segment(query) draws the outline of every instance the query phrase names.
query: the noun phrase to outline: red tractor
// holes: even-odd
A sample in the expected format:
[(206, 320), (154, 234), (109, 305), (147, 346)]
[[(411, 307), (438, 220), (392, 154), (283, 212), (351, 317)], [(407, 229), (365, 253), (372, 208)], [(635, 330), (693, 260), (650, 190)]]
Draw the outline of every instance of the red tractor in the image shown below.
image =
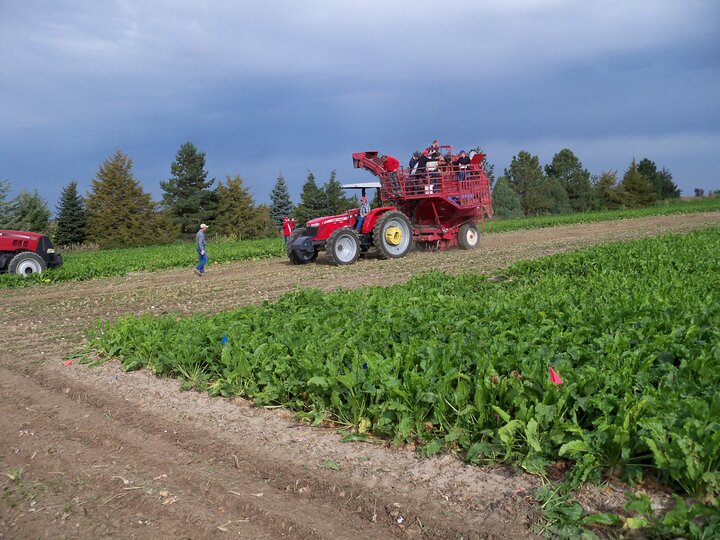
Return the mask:
[(315, 261), (320, 250), (325, 250), (331, 263), (338, 265), (353, 264), (361, 254), (375, 246), (381, 258), (401, 258), (409, 252), (414, 242), (417, 246), (442, 250), (457, 245), (464, 249), (473, 249), (479, 244), (478, 219), (484, 225), (485, 216), (489, 217), (493, 214), (489, 182), (483, 168), (484, 153), (471, 153), (469, 165), (453, 165), (454, 157), (451, 146), (440, 146), (438, 150), (443, 159), (427, 162), (423, 168), (411, 170), (401, 167), (388, 171), (382, 156), (376, 151), (358, 152), (353, 154), (353, 167), (365, 169), (376, 175), (380, 181), (342, 186), (346, 188), (361, 188), (364, 195), (367, 188), (379, 188), (381, 206), (371, 210), (363, 222), (360, 231), (354, 230), (360, 209), (352, 209), (342, 215), (314, 218), (292, 232), (286, 246), (286, 253), (293, 264), (303, 264)]
[(25, 276), (35, 273), (39, 273), (48, 268), (56, 268), (61, 266), (63, 262), (61, 255), (56, 253), (50, 240), (46, 235), (28, 232), (5, 230), (0, 230), (0, 272)]

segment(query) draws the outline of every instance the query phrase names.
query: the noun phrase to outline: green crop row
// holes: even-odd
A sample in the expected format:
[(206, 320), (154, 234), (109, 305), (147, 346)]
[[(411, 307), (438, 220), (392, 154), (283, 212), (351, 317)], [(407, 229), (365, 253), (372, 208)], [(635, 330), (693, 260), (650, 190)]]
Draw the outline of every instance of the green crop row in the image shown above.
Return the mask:
[[(438, 273), (423, 275), (399, 286), (322, 293), (311, 289), (283, 296), (278, 301), (209, 316), (125, 318), (113, 325), (99, 326), (90, 337), (90, 348), (105, 357), (120, 357), (126, 370), (146, 367), (161, 375), (182, 378), (184, 386), (225, 396), (242, 395), (261, 405), (281, 404), (314, 421), (330, 420), (398, 442), (418, 441), (426, 455), (445, 450), (459, 451), (473, 464), (508, 460), (538, 474), (559, 458), (574, 462), (572, 478), (579, 482), (609, 474), (636, 480), (649, 470), (665, 482), (716, 507), (720, 489), (720, 277), (720, 228), (684, 235), (670, 235), (627, 243), (616, 243), (514, 265), (495, 279), (474, 275), (454, 277)], [(549, 365), (557, 371), (564, 384), (556, 385), (549, 378)]]
[(700, 199), (669, 201), (664, 201), (655, 206), (644, 208), (588, 212), (549, 216), (541, 216), (502, 220), (491, 220), (486, 222), (485, 227), (486, 232), (507, 232), (516, 230), (541, 228), (565, 225), (591, 223), (624, 219), (716, 211), (720, 210), (720, 196)]
[[(69, 281), (78, 281), (122, 275), (132, 272), (149, 272), (173, 268), (190, 267), (196, 264), (194, 245), (186, 242), (168, 245), (71, 253), (65, 253), (63, 267), (45, 273), (24, 278), (14, 275), (0, 274), (0, 289)], [(490, 220), (485, 223), (485, 232), (506, 232), (516, 230), (605, 221), (670, 214), (691, 213), (720, 210), (720, 198), (708, 198), (695, 201), (682, 201), (650, 208), (583, 213), (558, 216), (545, 216), (508, 220)], [(252, 260), (284, 256), (284, 246), (281, 239), (264, 239), (236, 242), (210, 242), (209, 249), (211, 264), (235, 261)]]
[[(71, 281), (81, 281), (90, 279), (123, 275), (134, 272), (147, 272), (186, 267), (190, 270), (198, 261), (194, 243), (177, 243), (175, 244), (119, 249), (80, 252), (63, 254), (64, 263), (62, 267), (41, 274), (37, 274), (24, 278), (20, 276), (4, 274), (0, 275), (0, 288), (5, 288)], [(213, 264), (229, 262), (265, 259), (284, 255), (284, 247), (281, 239), (264, 239), (260, 240), (233, 241), (212, 243), (207, 248)]]

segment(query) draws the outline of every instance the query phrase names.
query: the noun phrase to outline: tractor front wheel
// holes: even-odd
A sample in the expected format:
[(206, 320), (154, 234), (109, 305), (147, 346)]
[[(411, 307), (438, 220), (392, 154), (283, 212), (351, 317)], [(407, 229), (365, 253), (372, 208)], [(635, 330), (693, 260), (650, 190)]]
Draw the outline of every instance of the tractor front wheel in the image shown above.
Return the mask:
[(317, 256), (317, 249), (312, 254), (298, 250), (294, 250), (292, 246), (297, 239), (304, 234), (305, 230), (304, 228), (297, 228), (289, 236), (285, 248), (286, 254), (291, 262), (297, 265), (306, 264), (314, 261)]
[(466, 250), (475, 249), (479, 244), (480, 236), (477, 227), (474, 223), (467, 223), (460, 226), (459, 231), (459, 244), (461, 248)]
[(393, 210), (385, 213), (378, 220), (373, 229), (373, 244), (377, 247), (381, 257), (385, 259), (392, 258), (400, 258), (406, 255), (412, 247), (412, 228), (410, 220), (406, 215), (399, 211)]
[(27, 251), (16, 254), (10, 261), (8, 268), (8, 273), (26, 276), (36, 273), (40, 273), (46, 270), (47, 266), (44, 260), (36, 253)]
[(355, 263), (359, 256), (360, 252), (360, 247), (359, 236), (356, 230), (346, 227), (342, 227), (332, 232), (328, 238), (326, 245), (326, 250), (329, 261), (336, 266), (341, 265), (347, 265)]

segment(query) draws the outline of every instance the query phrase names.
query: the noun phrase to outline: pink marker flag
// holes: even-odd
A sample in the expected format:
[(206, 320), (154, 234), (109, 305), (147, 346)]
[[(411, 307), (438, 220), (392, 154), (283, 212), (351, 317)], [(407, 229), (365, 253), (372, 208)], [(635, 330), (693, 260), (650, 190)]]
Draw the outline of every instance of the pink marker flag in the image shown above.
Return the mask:
[(558, 385), (564, 384), (562, 379), (552, 366), (547, 366), (549, 367), (550, 379), (553, 384)]

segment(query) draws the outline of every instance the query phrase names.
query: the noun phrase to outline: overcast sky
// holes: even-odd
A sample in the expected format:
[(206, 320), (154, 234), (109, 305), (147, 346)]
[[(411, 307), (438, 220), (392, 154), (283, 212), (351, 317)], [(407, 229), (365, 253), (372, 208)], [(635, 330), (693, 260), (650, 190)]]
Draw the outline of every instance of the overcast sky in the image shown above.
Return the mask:
[(720, 190), (720, 1), (610, 0), (598, 2), (563, 0), (447, 1), (218, 0), (205, 2), (125, 0), (0, 0), (0, 179), (10, 181), (13, 196), (23, 189), (38, 190), (54, 211), (63, 187), (75, 179), (84, 195), (103, 161), (119, 149), (132, 158), (134, 175), (158, 201), (163, 194), (158, 182), (170, 178), (170, 167), (180, 146), (188, 140), (205, 153), (209, 177), (241, 176), (259, 202), (269, 203), (269, 194), (280, 172), (285, 176), (296, 204), (309, 169), (322, 184), (335, 168), (340, 182), (371, 180), (369, 172), (352, 170), (351, 152), (371, 149), (397, 156), (405, 165), (413, 150), (427, 147), (435, 137), (457, 149), (483, 146), (498, 176), (520, 150), (528, 150), (546, 165), (561, 148), (571, 148), (593, 175), (616, 169), (621, 177), (632, 159), (648, 158), (669, 169), (685, 195), (696, 187)]

